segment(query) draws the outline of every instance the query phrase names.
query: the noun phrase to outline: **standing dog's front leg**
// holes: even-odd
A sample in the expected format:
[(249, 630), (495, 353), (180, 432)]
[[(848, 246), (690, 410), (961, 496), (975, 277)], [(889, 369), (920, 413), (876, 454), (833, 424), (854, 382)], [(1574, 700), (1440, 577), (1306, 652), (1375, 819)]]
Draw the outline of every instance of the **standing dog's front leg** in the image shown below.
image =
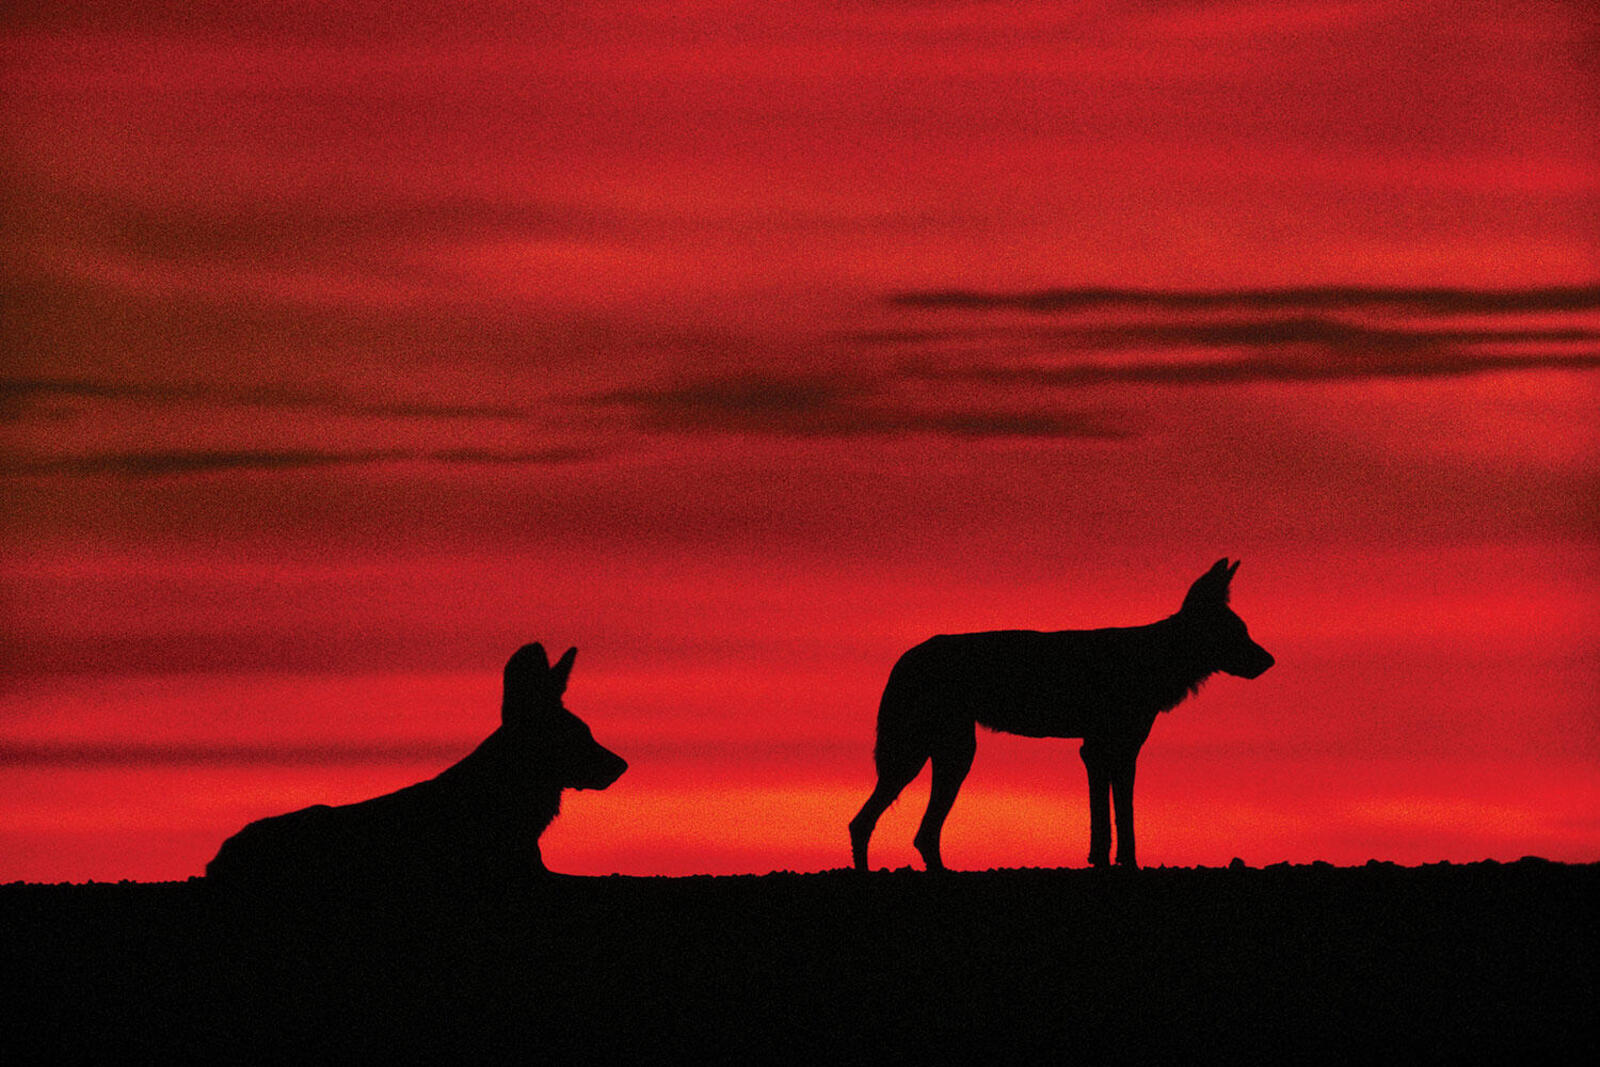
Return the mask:
[(1110, 861), (1111, 825), (1110, 798), (1111, 780), (1104, 754), (1086, 741), (1080, 748), (1080, 756), (1086, 768), (1088, 780), (1091, 830), (1088, 860), (1090, 865), (1098, 867), (1108, 866)]
[(1114, 797), (1117, 841), (1116, 865), (1131, 868), (1137, 867), (1134, 826), (1133, 790), (1137, 752), (1117, 761), (1111, 775), (1111, 789)]

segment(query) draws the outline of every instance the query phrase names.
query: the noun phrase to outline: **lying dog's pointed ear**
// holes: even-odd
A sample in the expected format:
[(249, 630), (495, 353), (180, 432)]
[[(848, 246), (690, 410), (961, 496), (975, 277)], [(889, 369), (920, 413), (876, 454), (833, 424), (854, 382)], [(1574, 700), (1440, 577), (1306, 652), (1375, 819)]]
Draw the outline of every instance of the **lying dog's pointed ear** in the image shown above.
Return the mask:
[(548, 659), (542, 644), (535, 642), (520, 647), (507, 661), (503, 674), (502, 720), (506, 721), (510, 716), (526, 708), (546, 686), (550, 670)]
[(556, 664), (550, 668), (550, 682), (553, 692), (558, 696), (565, 692), (570, 674), (575, 658), (577, 649), (573, 647), (567, 650)]
[(545, 651), (541, 643), (533, 642), (520, 647), (509, 659), (506, 666), (507, 670), (515, 670), (525, 673), (543, 673), (549, 671), (549, 662)]

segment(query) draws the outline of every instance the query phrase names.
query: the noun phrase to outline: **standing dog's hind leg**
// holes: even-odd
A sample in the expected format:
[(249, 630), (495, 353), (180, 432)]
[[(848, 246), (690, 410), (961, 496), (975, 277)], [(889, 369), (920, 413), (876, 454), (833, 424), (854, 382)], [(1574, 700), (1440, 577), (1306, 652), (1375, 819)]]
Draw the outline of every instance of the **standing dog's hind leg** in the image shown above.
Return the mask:
[(869, 870), (868, 845), (877, 821), (903, 790), (917, 776), (926, 760), (922, 758), (895, 762), (880, 758), (878, 781), (872, 793), (856, 816), (849, 823), (854, 869), (861, 871)]
[(958, 739), (938, 749), (932, 757), (933, 771), (928, 807), (914, 840), (915, 847), (922, 856), (928, 871), (944, 870), (940, 848), (942, 828), (963, 782), (971, 767), (976, 747), (975, 731), (962, 739)]

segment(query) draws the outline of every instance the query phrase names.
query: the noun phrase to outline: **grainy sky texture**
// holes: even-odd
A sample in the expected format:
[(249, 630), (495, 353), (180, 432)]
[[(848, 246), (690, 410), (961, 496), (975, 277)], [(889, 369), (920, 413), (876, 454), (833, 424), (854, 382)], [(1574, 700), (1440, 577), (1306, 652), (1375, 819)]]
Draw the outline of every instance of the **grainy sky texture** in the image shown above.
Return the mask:
[[(442, 769), (495, 726), (499, 666), (525, 640), (581, 649), (567, 703), (634, 766), (608, 793), (575, 795), (545, 841), (556, 870), (634, 874), (822, 869), (847, 863), (844, 824), (868, 791), (875, 699), (897, 654), (934, 632), (1136, 624), (1174, 612), (1189, 582), (1221, 555), (1243, 559), (1234, 604), (1280, 665), (1255, 683), (1223, 678), (1159, 723), (1140, 765), (1141, 856), (1148, 863), (1595, 858), (1600, 851), (1600, 449), (1600, 20), (1582, 3), (1264, 3), (328, 4), (233, 0), (217, 4), (21, 3), (0, 16), (0, 258), (4, 272), (0, 432), (0, 879), (183, 878), (248, 818), (388, 790)], [(1076, 743), (987, 737), (944, 839), (952, 866), (1082, 864), (1088, 828)], [(903, 865), (922, 800), (915, 787), (881, 825), (874, 858)]]

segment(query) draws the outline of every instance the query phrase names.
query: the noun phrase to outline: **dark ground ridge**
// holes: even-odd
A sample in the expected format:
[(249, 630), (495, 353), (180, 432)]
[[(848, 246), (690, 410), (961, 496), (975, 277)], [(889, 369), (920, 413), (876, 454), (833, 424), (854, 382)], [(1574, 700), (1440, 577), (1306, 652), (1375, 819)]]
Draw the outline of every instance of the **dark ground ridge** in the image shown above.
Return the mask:
[(929, 875), (917, 870), (726, 876), (555, 878), (520, 886), (242, 897), (191, 881), (0, 886), (7, 1001), (0, 1018), (0, 1057), (15, 1063), (174, 1056), (289, 1061), (474, 1056), (481, 1061), (624, 1062), (897, 1062), (932, 1056), (973, 1062), (1027, 1055), (1055, 1062), (1493, 1062), (1539, 1056), (1586, 1062), (1600, 1047), (1596, 1006), (1600, 1004), (1600, 864), (1560, 864), (1529, 857), (1515, 863), (1312, 865), (1137, 870), (1023, 869)]

